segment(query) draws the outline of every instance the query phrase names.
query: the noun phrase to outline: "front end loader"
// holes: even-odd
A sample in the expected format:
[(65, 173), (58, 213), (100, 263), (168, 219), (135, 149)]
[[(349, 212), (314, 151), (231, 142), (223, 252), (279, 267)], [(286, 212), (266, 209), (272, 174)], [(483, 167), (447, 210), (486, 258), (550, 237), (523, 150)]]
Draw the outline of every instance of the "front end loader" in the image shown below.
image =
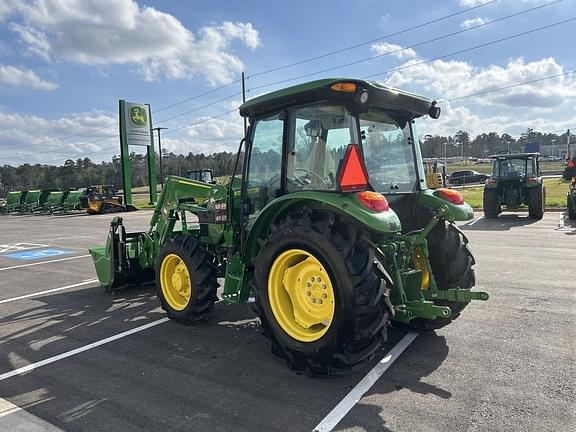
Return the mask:
[(316, 375), (338, 375), (352, 372), (365, 365), (384, 344), (390, 320), (419, 329), (436, 329), (448, 324), (473, 300), (488, 300), (488, 293), (474, 290), (474, 261), (465, 236), (454, 223), (472, 219), (473, 211), (459, 192), (444, 188), (428, 189), (414, 119), (424, 116), (438, 118), (441, 112), (435, 101), (374, 82), (351, 79), (325, 79), (295, 86), (250, 100), (240, 107), (240, 114), (250, 120), (247, 135), (241, 142), (235, 168), (227, 185), (212, 184), (169, 175), (146, 232), (127, 233), (120, 217), (113, 219), (105, 245), (90, 249), (101, 285), (108, 291), (154, 281), (161, 305), (171, 319), (184, 323), (200, 323), (208, 317), (217, 299), (218, 279), (225, 278), (221, 298), (231, 303), (243, 303), (253, 296), (265, 335), (270, 339), (272, 351), (284, 359), (289, 367)]

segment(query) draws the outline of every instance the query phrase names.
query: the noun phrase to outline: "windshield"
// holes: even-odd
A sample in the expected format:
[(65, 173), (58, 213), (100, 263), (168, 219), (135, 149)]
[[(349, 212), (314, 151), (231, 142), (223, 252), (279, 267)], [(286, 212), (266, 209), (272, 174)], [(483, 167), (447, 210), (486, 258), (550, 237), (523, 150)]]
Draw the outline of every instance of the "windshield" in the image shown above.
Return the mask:
[(495, 170), (494, 173), (500, 176), (505, 177), (519, 177), (527, 175), (534, 175), (534, 165), (532, 160), (521, 159), (520, 158), (516, 159), (508, 159), (499, 161), (499, 167), (495, 165), (495, 169), (499, 168), (499, 172)]
[(371, 111), (360, 114), (360, 125), (365, 164), (369, 174), (370, 183), (375, 190), (382, 193), (390, 193), (413, 192), (417, 179), (413, 151), (410, 138), (410, 126), (408, 122), (402, 129), (397, 122), (381, 111)]

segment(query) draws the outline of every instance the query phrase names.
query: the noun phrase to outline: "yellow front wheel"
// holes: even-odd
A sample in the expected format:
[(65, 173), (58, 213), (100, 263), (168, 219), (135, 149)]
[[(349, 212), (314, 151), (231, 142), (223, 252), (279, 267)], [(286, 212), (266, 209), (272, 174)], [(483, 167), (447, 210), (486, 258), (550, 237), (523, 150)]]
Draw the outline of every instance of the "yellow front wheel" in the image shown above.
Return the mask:
[(191, 299), (192, 289), (190, 274), (184, 260), (176, 254), (167, 254), (162, 260), (160, 268), (160, 287), (167, 302), (171, 308), (177, 311), (181, 311), (187, 307)]
[(197, 323), (205, 320), (213, 308), (214, 303), (217, 299), (216, 292), (218, 286), (213, 256), (201, 246), (196, 238), (190, 235), (182, 234), (177, 234), (167, 240), (159, 253), (156, 265), (156, 280), (158, 296), (162, 307), (172, 319), (185, 323)]

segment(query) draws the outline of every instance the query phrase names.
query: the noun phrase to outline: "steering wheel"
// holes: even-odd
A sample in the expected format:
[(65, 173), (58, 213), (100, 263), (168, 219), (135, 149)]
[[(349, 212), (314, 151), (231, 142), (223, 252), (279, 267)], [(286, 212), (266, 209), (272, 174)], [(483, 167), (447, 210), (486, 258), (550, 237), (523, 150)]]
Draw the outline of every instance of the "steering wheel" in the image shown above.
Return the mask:
[[(315, 172), (305, 168), (294, 168), (294, 173), (299, 172), (297, 171), (304, 172), (306, 176), (299, 176), (295, 177), (302, 183), (306, 183), (303, 180), (304, 178), (309, 179), (309, 177), (314, 177), (320, 181), (324, 186), (330, 186), (326, 179), (322, 177), (322, 176)], [(303, 187), (305, 187), (309, 184), (303, 184)]]

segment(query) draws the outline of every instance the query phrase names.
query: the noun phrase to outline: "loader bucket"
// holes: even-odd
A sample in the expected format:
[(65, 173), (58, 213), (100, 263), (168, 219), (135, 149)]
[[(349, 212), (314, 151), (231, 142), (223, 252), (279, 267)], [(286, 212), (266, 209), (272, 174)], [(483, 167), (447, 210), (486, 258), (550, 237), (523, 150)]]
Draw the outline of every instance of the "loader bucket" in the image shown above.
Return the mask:
[(131, 233), (127, 234), (123, 225), (123, 221), (121, 217), (115, 217), (111, 223), (105, 246), (99, 246), (88, 249), (92, 256), (100, 284), (107, 292), (113, 291), (121, 287), (133, 285), (140, 285), (154, 280), (154, 272), (152, 268), (148, 267), (142, 267), (139, 257), (142, 247), (140, 238), (147, 233)]

